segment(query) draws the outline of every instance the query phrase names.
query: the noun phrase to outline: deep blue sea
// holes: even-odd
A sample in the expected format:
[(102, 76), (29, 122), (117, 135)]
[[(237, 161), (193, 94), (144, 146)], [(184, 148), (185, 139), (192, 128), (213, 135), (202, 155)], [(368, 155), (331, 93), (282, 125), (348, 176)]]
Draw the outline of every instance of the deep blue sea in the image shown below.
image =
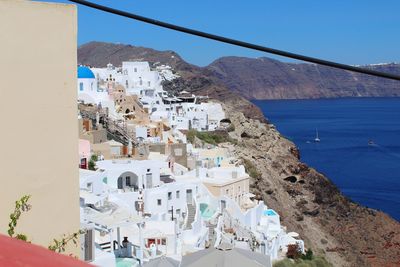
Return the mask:
[[(294, 142), (300, 149), (302, 161), (315, 168), (333, 181), (347, 197), (363, 205), (384, 211), (400, 221), (400, 98), (348, 98), (344, 99), (298, 100), (280, 100), (254, 101), (262, 110), (265, 115), (277, 128), (283, 135)], [(316, 129), (318, 129), (320, 143), (315, 143)], [(368, 145), (369, 140), (373, 140), (374, 145)]]

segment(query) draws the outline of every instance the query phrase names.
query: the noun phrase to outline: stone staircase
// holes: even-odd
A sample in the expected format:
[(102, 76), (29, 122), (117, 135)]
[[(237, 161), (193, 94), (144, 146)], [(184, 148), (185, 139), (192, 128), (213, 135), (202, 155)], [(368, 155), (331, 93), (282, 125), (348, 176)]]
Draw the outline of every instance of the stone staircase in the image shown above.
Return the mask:
[(187, 206), (187, 219), (185, 227), (185, 231), (186, 230), (192, 229), (192, 223), (194, 222), (196, 213), (196, 207), (192, 204), (188, 203)]
[(209, 243), (210, 247), (213, 247), (215, 243), (216, 239), (216, 235), (215, 228), (218, 226), (215, 224), (211, 224), (211, 223), (207, 226), (209, 230), (208, 241), (208, 245)]
[[(109, 117), (104, 113), (102, 112), (99, 114), (100, 122), (106, 130), (107, 132), (108, 138), (111, 139), (115, 140), (125, 145), (128, 145), (130, 140), (131, 141), (133, 146), (137, 146), (138, 144), (135, 140), (134, 136), (132, 136), (128, 133), (125, 122), (124, 122), (121, 127), (121, 123)], [(80, 113), (82, 117), (83, 118), (92, 120), (94, 124), (96, 121), (96, 111), (92, 111), (81, 109), (80, 108)]]

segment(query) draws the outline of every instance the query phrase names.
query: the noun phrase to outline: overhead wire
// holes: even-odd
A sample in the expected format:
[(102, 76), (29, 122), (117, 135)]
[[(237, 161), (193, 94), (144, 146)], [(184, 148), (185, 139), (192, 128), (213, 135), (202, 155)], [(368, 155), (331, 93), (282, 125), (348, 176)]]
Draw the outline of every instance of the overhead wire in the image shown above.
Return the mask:
[(259, 51), (281, 56), (294, 59), (312, 63), (349, 71), (370, 75), (378, 77), (400, 81), (400, 75), (384, 72), (374, 70), (335, 62), (285, 51), (255, 44), (250, 43), (217, 35), (169, 23), (146, 17), (132, 13), (97, 4), (89, 1), (81, 0), (68, 0), (70, 1), (84, 6), (116, 15), (128, 18), (161, 27), (184, 33), (233, 45)]

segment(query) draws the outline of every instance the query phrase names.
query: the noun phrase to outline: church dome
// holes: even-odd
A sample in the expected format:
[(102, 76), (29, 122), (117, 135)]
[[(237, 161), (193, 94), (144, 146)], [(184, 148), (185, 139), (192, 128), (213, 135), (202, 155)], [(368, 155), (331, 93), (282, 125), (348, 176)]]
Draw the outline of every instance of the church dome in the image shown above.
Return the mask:
[(86, 79), (84, 78), (90, 79), (94, 79), (95, 77), (95, 76), (91, 70), (87, 67), (83, 66), (79, 66), (78, 69), (78, 79), (83, 79), (81, 78)]

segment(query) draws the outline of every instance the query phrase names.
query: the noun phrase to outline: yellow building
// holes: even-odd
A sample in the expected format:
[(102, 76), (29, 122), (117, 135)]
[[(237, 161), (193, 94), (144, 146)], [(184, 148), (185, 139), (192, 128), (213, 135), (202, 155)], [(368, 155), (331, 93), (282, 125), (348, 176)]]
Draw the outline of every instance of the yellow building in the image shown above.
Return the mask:
[[(54, 238), (59, 239), (64, 234), (69, 234), (78, 231), (80, 226), (79, 211), (78, 141), (76, 80), (77, 52), (77, 14), (75, 5), (41, 3), (31, 1), (1, 0), (0, 5), (0, 30), (1, 36), (0, 49), (1, 53), (0, 70), (1, 76), (0, 97), (0, 120), (2, 124), (0, 135), (0, 172), (0, 233), (7, 234), (9, 215), (14, 209), (15, 201), (25, 195), (31, 195), (30, 203), (33, 208), (27, 213), (22, 215), (16, 228), (17, 232), (26, 234), (33, 243), (47, 247)], [(79, 255), (79, 248), (71, 245), (65, 253)]]

